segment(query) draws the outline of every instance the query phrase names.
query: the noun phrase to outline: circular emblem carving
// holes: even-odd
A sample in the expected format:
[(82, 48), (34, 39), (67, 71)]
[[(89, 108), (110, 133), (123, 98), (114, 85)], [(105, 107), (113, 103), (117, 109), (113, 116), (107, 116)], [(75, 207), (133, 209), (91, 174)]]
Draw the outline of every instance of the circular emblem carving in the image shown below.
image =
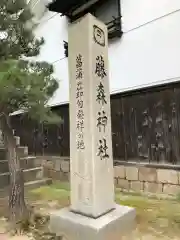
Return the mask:
[(96, 25), (93, 26), (94, 37), (94, 41), (101, 46), (103, 46), (104, 48), (105, 44), (105, 34), (103, 30)]

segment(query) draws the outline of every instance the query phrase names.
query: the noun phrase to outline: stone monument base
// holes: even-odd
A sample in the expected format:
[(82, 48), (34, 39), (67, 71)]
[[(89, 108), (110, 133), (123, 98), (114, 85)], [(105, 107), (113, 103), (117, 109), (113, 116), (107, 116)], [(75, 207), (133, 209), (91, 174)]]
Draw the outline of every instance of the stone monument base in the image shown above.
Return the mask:
[(133, 232), (135, 225), (135, 210), (126, 206), (116, 205), (116, 208), (112, 211), (96, 219), (91, 218), (78, 214), (71, 212), (69, 208), (65, 208), (55, 212), (51, 214), (50, 219), (50, 228), (51, 232), (56, 234), (57, 236), (61, 236), (68, 240), (119, 240)]

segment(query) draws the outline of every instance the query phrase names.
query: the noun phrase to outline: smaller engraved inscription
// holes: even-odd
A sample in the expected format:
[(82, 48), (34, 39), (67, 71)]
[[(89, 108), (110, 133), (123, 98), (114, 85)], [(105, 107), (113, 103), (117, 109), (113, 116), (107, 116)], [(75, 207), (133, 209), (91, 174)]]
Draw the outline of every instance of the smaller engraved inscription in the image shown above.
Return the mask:
[(83, 75), (83, 58), (81, 54), (78, 54), (76, 58), (76, 80), (77, 78), (76, 87), (76, 102), (77, 106), (76, 119), (76, 128), (77, 136), (76, 134), (77, 148), (79, 150), (83, 150), (85, 149), (84, 136), (84, 108), (83, 110), (84, 104), (84, 94)]

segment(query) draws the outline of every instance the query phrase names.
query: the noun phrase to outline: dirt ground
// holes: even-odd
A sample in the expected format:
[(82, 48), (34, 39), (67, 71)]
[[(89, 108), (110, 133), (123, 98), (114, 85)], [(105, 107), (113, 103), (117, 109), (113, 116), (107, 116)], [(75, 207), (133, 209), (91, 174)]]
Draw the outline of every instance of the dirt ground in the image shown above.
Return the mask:
[[(137, 223), (137, 228), (130, 239), (141, 240), (175, 240), (180, 239), (180, 201), (178, 196), (172, 199), (163, 199), (158, 196), (143, 196), (139, 194), (135, 193), (122, 193), (118, 190), (116, 190), (116, 202), (119, 204), (130, 206), (135, 208), (137, 215), (136, 219)], [(65, 206), (69, 205), (69, 185), (65, 183), (56, 183), (49, 186), (42, 187), (38, 189), (34, 189), (27, 193), (27, 203), (34, 207), (34, 209), (43, 214), (47, 215), (47, 213), (53, 210), (61, 208)], [(4, 199), (0, 199), (0, 216), (2, 216), (0, 220), (0, 232), (5, 234), (0, 234), (0, 240), (26, 240), (31, 239), (26, 236), (21, 236), (11, 237), (6, 234), (4, 232), (7, 224), (4, 217), (7, 213), (7, 199), (2, 198)]]

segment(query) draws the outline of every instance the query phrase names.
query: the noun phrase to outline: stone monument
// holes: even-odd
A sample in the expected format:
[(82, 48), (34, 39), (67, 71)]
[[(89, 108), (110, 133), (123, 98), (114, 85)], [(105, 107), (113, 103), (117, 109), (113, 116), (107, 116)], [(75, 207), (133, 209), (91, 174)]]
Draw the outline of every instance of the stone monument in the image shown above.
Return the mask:
[(133, 228), (135, 220), (135, 210), (124, 206), (116, 205), (114, 199), (114, 178), (112, 149), (111, 126), (110, 98), (109, 87), (108, 62), (108, 37), (106, 25), (99, 21), (90, 14), (88, 14), (69, 26), (69, 67), (70, 89), (70, 137), (71, 191), (71, 207), (52, 213), (50, 220), (50, 225), (51, 231), (70, 240), (111, 240), (119, 239)]

